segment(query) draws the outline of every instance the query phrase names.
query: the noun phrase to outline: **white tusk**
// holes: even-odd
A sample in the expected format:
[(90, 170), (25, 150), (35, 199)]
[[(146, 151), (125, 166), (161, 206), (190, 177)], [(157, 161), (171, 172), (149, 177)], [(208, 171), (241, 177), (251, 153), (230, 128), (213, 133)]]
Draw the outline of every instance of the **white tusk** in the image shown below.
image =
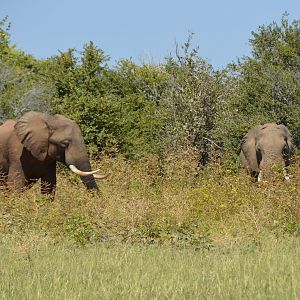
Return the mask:
[(103, 179), (107, 177), (109, 175), (107, 174), (105, 175), (93, 174), (94, 178), (97, 179)]
[(291, 179), (289, 177), (287, 171), (284, 167), (284, 172), (283, 170), (285, 180), (288, 181)]
[(69, 167), (71, 170), (72, 171), (76, 174), (80, 176), (85, 176), (94, 175), (95, 179), (96, 178), (100, 178), (99, 177), (95, 177), (95, 175), (98, 176), (104, 177), (102, 175), (94, 174), (100, 171), (100, 169), (93, 171), (83, 171), (79, 170), (76, 166), (72, 165), (69, 165)]
[(260, 170), (259, 172), (258, 179), (257, 177), (258, 182), (261, 182), (262, 180), (262, 170)]

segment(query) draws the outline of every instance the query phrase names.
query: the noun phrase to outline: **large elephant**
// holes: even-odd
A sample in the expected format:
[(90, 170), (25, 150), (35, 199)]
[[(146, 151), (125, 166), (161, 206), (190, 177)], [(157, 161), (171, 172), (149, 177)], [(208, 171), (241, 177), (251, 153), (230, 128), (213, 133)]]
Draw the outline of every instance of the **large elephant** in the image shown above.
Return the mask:
[(242, 166), (254, 177), (259, 181), (265, 180), (270, 178), (274, 164), (283, 170), (283, 175), (286, 180), (290, 180), (287, 173), (287, 167), (290, 163), (292, 148), (292, 138), (290, 133), (286, 126), (273, 123), (267, 123), (269, 124), (260, 125), (253, 128), (245, 135), (241, 143), (240, 156)]
[(87, 189), (93, 189), (98, 190), (95, 178), (100, 179), (106, 177), (96, 173), (100, 170), (92, 171), (83, 137), (79, 127), (75, 122), (61, 115), (49, 115), (45, 113), (32, 111), (25, 113), (19, 120), (9, 120), (0, 126), (0, 161), (1, 185), (9, 186), (7, 188), (19, 188), (28, 187), (41, 178), (41, 192), (44, 194), (54, 194), (56, 185), (56, 162), (59, 161), (65, 164), (74, 172), (80, 176)]

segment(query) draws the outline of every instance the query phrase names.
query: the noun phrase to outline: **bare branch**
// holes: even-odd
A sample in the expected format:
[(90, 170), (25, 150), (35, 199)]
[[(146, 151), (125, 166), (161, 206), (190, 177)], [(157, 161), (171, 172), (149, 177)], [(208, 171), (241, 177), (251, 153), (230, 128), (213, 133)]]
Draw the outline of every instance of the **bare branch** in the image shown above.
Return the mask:
[(208, 141), (216, 147), (221, 150), (226, 150), (224, 148), (220, 146), (212, 140), (206, 137), (202, 137), (203, 139)]

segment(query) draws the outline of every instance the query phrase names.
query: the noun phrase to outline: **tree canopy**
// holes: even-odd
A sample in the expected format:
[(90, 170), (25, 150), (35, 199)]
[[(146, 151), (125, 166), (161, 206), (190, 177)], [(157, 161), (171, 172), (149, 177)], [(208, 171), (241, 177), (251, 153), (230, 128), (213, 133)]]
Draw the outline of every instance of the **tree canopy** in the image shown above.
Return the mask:
[(175, 55), (167, 57), (162, 64), (143, 63), (139, 65), (128, 59), (121, 60), (113, 67), (109, 67), (109, 56), (92, 42), (88, 42), (81, 51), (71, 48), (46, 59), (38, 59), (16, 48), (10, 41), (10, 33), (11, 27), (7, 17), (0, 21), (0, 121), (10, 118), (15, 118), (30, 110), (64, 114), (76, 121), (80, 126), (91, 153), (96, 154), (103, 152), (113, 155), (120, 153), (131, 159), (156, 155), (162, 158), (169, 153), (184, 149), (193, 148), (199, 155), (199, 166), (205, 165), (214, 154), (220, 151), (225, 151), (233, 154), (238, 152), (241, 138), (250, 127), (267, 122), (276, 122), (285, 124), (293, 134), (296, 145), (300, 145), (300, 20), (289, 22), (287, 15), (283, 15), (281, 22), (260, 26), (252, 35), (250, 42), (252, 49), (251, 57), (246, 56), (218, 71), (199, 56), (198, 48), (191, 48), (192, 33), (183, 45), (177, 45)]

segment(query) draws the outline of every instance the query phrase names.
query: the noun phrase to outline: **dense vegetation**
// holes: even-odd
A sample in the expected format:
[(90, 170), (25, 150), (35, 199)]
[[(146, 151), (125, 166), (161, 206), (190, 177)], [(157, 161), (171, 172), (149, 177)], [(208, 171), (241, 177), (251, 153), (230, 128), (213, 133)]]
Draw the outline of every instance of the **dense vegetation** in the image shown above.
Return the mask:
[(198, 161), (189, 152), (188, 158), (177, 157), (172, 163), (168, 162), (163, 179), (159, 174), (159, 162), (156, 158), (134, 162), (121, 158), (103, 158), (99, 164), (104, 172), (111, 171), (113, 176), (102, 184), (102, 197), (98, 198), (87, 194), (86, 190), (80, 187), (77, 177), (68, 178), (65, 174), (60, 174), (56, 200), (52, 203), (41, 197), (37, 185), (21, 196), (0, 194), (0, 250), (1, 254), (0, 269), (0, 294), (3, 299), (112, 299), (151, 299), (155, 298), (178, 299), (298, 299), (300, 290), (299, 255), (300, 209), (299, 205), (300, 191), (300, 174), (296, 165), (291, 172), (294, 176), (289, 184), (279, 181), (271, 185), (254, 185), (247, 176), (234, 174), (221, 163), (210, 164), (195, 177), (193, 173)]
[(139, 65), (128, 59), (121, 60), (114, 66), (109, 65), (109, 56), (91, 42), (83, 46), (83, 50), (70, 49), (42, 61), (16, 48), (10, 41), (10, 25), (7, 17), (0, 22), (0, 121), (21, 116), (25, 111), (34, 110), (63, 114), (73, 119), (80, 125), (94, 165), (100, 166), (103, 172), (112, 174), (101, 185), (101, 196), (90, 195), (77, 178), (60, 167), (55, 201), (41, 196), (37, 186), (19, 196), (0, 191), (0, 250), (4, 258), (1, 263), (0, 288), (3, 299), (34, 298), (98, 298), (100, 289), (102, 298), (193, 298), (200, 294), (205, 298), (229, 299), (299, 298), (299, 273), (293, 265), (298, 259), (300, 225), (300, 174), (298, 156), (291, 168), (291, 182), (287, 183), (278, 180), (270, 184), (254, 184), (250, 178), (238, 172), (238, 154), (241, 137), (254, 125), (267, 122), (277, 122), (285, 124), (293, 134), (295, 145), (300, 147), (300, 20), (289, 21), (285, 14), (281, 22), (259, 27), (250, 40), (252, 55), (232, 63), (222, 70), (216, 70), (199, 56), (198, 48), (192, 48), (192, 35), (159, 65), (144, 63)]
[(121, 60), (115, 66), (109, 67), (109, 56), (91, 42), (84, 45), (82, 52), (71, 48), (43, 61), (23, 52), (10, 43), (10, 26), (6, 17), (0, 24), (0, 88), (1, 120), (18, 117), (28, 110), (38, 110), (64, 114), (76, 120), (79, 124), (92, 154), (108, 153), (112, 155), (121, 154), (130, 159), (141, 158), (156, 154), (163, 161), (166, 156), (191, 148), (197, 150), (199, 155), (199, 165), (205, 165), (214, 152), (222, 149), (229, 153), (236, 153), (242, 136), (251, 126), (265, 122), (279, 122), (285, 124), (292, 132), (298, 146), (300, 139), (300, 122), (299, 113), (300, 101), (299, 74), (300, 58), (300, 22), (296, 20), (289, 23), (285, 14), (280, 24), (275, 23), (259, 27), (250, 41), (252, 48), (252, 57), (242, 57), (238, 62), (230, 64), (226, 69), (217, 71), (198, 55), (198, 48), (191, 48), (192, 34), (182, 46), (177, 45), (174, 57), (167, 57), (164, 63), (157, 65), (145, 63), (138, 65), (128, 59)]

